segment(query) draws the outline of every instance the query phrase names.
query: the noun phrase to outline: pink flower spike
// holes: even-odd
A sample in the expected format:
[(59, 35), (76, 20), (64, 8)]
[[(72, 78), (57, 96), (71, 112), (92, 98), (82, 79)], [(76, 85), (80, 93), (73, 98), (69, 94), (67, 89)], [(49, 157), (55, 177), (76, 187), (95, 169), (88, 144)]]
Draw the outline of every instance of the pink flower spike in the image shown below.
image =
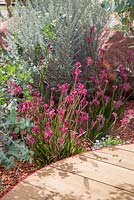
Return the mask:
[(98, 121), (92, 121), (91, 126), (94, 127), (96, 126), (97, 122)]
[(61, 90), (62, 94), (67, 93), (69, 89), (70, 85), (71, 84), (66, 83), (62, 85), (58, 88)]
[(61, 146), (63, 142), (63, 139), (62, 138), (58, 138), (58, 142)]
[(87, 42), (89, 45), (92, 41), (92, 38), (90, 37), (87, 38)]
[(87, 89), (83, 89), (81, 92), (81, 94), (86, 95), (87, 93)]
[(55, 154), (53, 154), (53, 159), (57, 159), (57, 155)]
[(52, 119), (55, 115), (55, 110), (53, 109), (49, 111), (49, 118), (51, 118)]
[(115, 119), (117, 119), (117, 114), (118, 113), (114, 112), (112, 114)]
[(89, 116), (88, 113), (84, 112), (81, 112), (81, 115), (80, 120), (83, 121), (88, 121), (89, 120)]
[(68, 127), (69, 123), (66, 121), (64, 121), (64, 127)]
[(115, 108), (120, 108), (118, 107), (122, 106), (123, 102), (122, 104), (122, 101), (118, 100), (119, 101), (115, 101), (114, 100), (113, 105)]
[(118, 85), (113, 85), (112, 88), (116, 90), (117, 88), (118, 90)]
[(82, 133), (84, 132), (82, 128), (80, 128), (79, 131), (80, 134), (84, 134)]
[(98, 121), (101, 122), (105, 121), (105, 119), (103, 115), (104, 114), (99, 114), (97, 118)]
[(74, 139), (76, 135), (75, 132), (71, 132), (70, 135), (71, 139)]
[(26, 131), (21, 131), (22, 136), (23, 135), (26, 135), (27, 134)]
[(90, 26), (89, 29), (91, 35), (95, 30), (95, 27), (94, 26)]
[(119, 71), (122, 73), (124, 73), (124, 69), (125, 69), (121, 64), (119, 67)]
[(48, 104), (44, 104), (44, 109), (45, 111), (48, 107)]
[(43, 114), (41, 113), (40, 112), (39, 116), (42, 121), (43, 118)]
[(29, 85), (27, 87), (30, 92), (32, 91), (32, 87), (33, 86)]
[(11, 87), (15, 84), (14, 83), (11, 79), (9, 82), (9, 86)]
[(13, 139), (18, 139), (18, 136), (16, 132), (13, 132), (12, 135)]
[(63, 117), (65, 112), (62, 108), (58, 108), (57, 111), (60, 117), (61, 115)]
[(84, 133), (84, 131), (81, 127), (79, 130), (80, 135), (78, 136), (81, 137)]
[(76, 126), (77, 125), (79, 124), (79, 120), (77, 119), (75, 119)]
[(82, 71), (78, 68), (76, 68), (74, 72), (74, 75), (76, 79), (77, 79), (79, 75)]
[(61, 85), (59, 84), (57, 84), (57, 88), (60, 89)]
[(96, 106), (100, 105), (99, 104), (99, 102), (96, 98), (92, 100), (92, 103)]
[(78, 83), (78, 86), (77, 86), (79, 90), (80, 90), (84, 89), (84, 84), (82, 83)]
[(122, 73), (124, 74), (122, 75), (125, 82), (126, 81), (128, 80), (128, 75), (126, 73)]
[(101, 80), (107, 80), (107, 74), (106, 70), (101, 70), (99, 76)]
[(61, 132), (63, 132), (63, 128), (61, 127), (60, 127), (57, 129)]
[(107, 51), (103, 48), (99, 48), (99, 53), (102, 57), (105, 53)]
[(54, 132), (50, 129), (48, 129), (45, 134), (47, 135), (45, 136), (49, 136), (51, 138), (54, 134)]
[(54, 51), (53, 50), (51, 43), (49, 41), (48, 46), (49, 53), (50, 52)]
[(51, 90), (53, 93), (55, 91), (55, 87), (52, 87)]
[(105, 82), (107, 85), (109, 81), (106, 79)]
[(128, 83), (124, 83), (123, 85), (123, 89), (127, 92), (130, 88), (130, 84)]
[(121, 120), (121, 126), (124, 127), (125, 127), (129, 124), (130, 120), (129, 118), (125, 117)]
[(76, 67), (79, 68), (81, 67), (81, 64), (78, 60), (75, 64)]
[(63, 130), (64, 135), (66, 135), (68, 130), (68, 128), (66, 127), (64, 127)]
[(128, 111), (127, 109), (127, 116), (129, 119), (133, 119), (134, 117), (134, 110), (133, 109), (129, 109)]
[(91, 66), (93, 63), (92, 59), (90, 59), (92, 58), (88, 56), (87, 58), (86, 56), (86, 64), (87, 66)]
[(33, 96), (36, 97), (40, 96), (39, 92), (35, 91), (34, 93), (33, 91)]
[(92, 75), (91, 77), (90, 75), (90, 79), (92, 82), (96, 82), (97, 79), (96, 76)]
[(35, 143), (35, 139), (33, 138), (31, 138), (31, 143), (34, 144)]
[(109, 96), (104, 96), (103, 99), (104, 97), (104, 102), (107, 104), (109, 102), (110, 98)]
[(67, 96), (66, 98), (66, 102), (71, 104), (73, 101), (73, 100), (72, 96)]

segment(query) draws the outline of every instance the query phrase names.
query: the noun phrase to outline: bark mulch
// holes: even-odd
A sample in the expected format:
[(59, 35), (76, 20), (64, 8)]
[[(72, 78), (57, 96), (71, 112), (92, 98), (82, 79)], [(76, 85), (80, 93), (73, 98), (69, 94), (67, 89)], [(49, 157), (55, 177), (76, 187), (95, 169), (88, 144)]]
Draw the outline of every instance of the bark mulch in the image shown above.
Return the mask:
[(21, 181), (29, 175), (36, 171), (38, 169), (34, 166), (33, 166), (26, 162), (27, 163), (17, 162), (15, 167), (9, 170), (3, 169), (5, 168), (0, 167), (0, 179), (2, 179), (2, 185), (0, 187), (0, 198), (1, 198), (10, 190)]

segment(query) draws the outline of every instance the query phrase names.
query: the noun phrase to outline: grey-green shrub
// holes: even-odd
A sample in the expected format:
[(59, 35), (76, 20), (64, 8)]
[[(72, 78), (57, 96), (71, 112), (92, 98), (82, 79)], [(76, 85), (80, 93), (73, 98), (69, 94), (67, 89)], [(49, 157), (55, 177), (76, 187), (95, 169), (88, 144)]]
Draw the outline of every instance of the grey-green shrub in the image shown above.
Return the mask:
[[(16, 72), (16, 68), (15, 66), (7, 65), (1, 65), (0, 70), (0, 167), (4, 167), (8, 169), (14, 166), (16, 160), (23, 161), (28, 161), (32, 162), (32, 160), (33, 152), (29, 150), (22, 139), (13, 140), (12, 133), (13, 128), (17, 125), (18, 125), (16, 121), (17, 107), (17, 101), (20, 99), (9, 94), (8, 89), (9, 80), (16, 80), (17, 82)], [(26, 78), (24, 81), (23, 77), (23, 74), (21, 69), (18, 69), (17, 73), (22, 77), (22, 80), (19, 81), (24, 83), (26, 79), (31, 80), (30, 79), (30, 77), (26, 76), (24, 78)]]
[[(11, 127), (11, 123), (8, 123), (6, 120), (6, 111), (5, 113), (3, 108), (3, 111), (1, 108), (0, 117), (0, 167), (5, 167), (3, 168), (9, 169), (13, 167), (15, 163), (14, 161), (16, 160), (23, 161), (30, 161), (28, 162), (32, 163), (32, 160), (33, 152), (29, 150), (27, 146), (25, 145), (24, 141), (20, 140), (21, 139), (15, 140), (14, 141), (10, 133), (9, 124)], [(0, 107), (2, 107), (1, 105)]]
[[(16, 65), (21, 64), (27, 69), (32, 69), (38, 75), (40, 72), (40, 67), (42, 64), (42, 60), (46, 59), (45, 60), (45, 64), (47, 67), (47, 71), (46, 80), (49, 84), (53, 86), (57, 84), (57, 83), (70, 82), (72, 78), (71, 75), (73, 64), (77, 59), (83, 63), (84, 63), (84, 58), (88, 55), (95, 61), (97, 57), (97, 50), (99, 42), (99, 37), (108, 20), (108, 14), (101, 6), (98, 0), (39, 0), (33, 0), (32, 3), (28, 3), (26, 7), (22, 7), (18, 4), (16, 7), (13, 20), (10, 24), (10, 28), (12, 35), (8, 35), (7, 39), (9, 45), (7, 49), (7, 53), (11, 61), (15, 63)], [(95, 26), (95, 31), (92, 44), (87, 45), (87, 39), (89, 32), (88, 28), (91, 26)], [(53, 52), (48, 54), (47, 45), (50, 41), (53, 48)], [(52, 27), (47, 30), (47, 26)]]

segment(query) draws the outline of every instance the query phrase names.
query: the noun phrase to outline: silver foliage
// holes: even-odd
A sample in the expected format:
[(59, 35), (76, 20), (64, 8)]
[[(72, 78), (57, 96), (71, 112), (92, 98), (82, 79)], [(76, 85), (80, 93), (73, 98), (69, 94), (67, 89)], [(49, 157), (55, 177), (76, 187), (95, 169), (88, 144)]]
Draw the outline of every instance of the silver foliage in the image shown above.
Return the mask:
[[(38, 68), (41, 64), (41, 60), (45, 59), (48, 67), (46, 79), (49, 84), (53, 85), (67, 81), (67, 82), (71, 82), (71, 72), (75, 61), (78, 60), (84, 63), (85, 57), (90, 55), (93, 60), (96, 60), (97, 56), (97, 50), (99, 43), (99, 37), (103, 29), (106, 25), (108, 18), (108, 14), (101, 6), (98, 0), (35, 0), (31, 2), (33, 3), (28, 3), (26, 7), (17, 4), (14, 14), (14, 18), (10, 24), (10, 29), (13, 35), (8, 35), (7, 38), (9, 46), (8, 45), (7, 51), (8, 57), (16, 64), (21, 64), (24, 68), (33, 70)], [(44, 38), (43, 31), (42, 33), (43, 27), (48, 24), (53, 25), (54, 29), (54, 35), (51, 39), (46, 36)], [(89, 30), (87, 29), (91, 26), (95, 26), (95, 33), (93, 37), (93, 41), (91, 45), (87, 45), (86, 39), (89, 34)], [(50, 41), (54, 50), (52, 54), (49, 58), (46, 52), (46, 46)]]

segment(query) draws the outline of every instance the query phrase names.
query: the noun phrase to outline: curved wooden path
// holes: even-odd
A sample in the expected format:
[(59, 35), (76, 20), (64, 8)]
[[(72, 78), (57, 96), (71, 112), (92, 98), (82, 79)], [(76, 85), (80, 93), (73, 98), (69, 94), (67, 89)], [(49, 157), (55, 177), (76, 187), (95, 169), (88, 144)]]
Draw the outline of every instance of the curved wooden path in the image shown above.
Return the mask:
[(22, 182), (15, 188), (4, 197), (3, 200), (134, 200), (134, 145), (125, 145), (123, 146), (118, 146), (90, 152), (83, 153), (67, 159), (60, 161), (38, 171), (32, 175), (27, 178)]

